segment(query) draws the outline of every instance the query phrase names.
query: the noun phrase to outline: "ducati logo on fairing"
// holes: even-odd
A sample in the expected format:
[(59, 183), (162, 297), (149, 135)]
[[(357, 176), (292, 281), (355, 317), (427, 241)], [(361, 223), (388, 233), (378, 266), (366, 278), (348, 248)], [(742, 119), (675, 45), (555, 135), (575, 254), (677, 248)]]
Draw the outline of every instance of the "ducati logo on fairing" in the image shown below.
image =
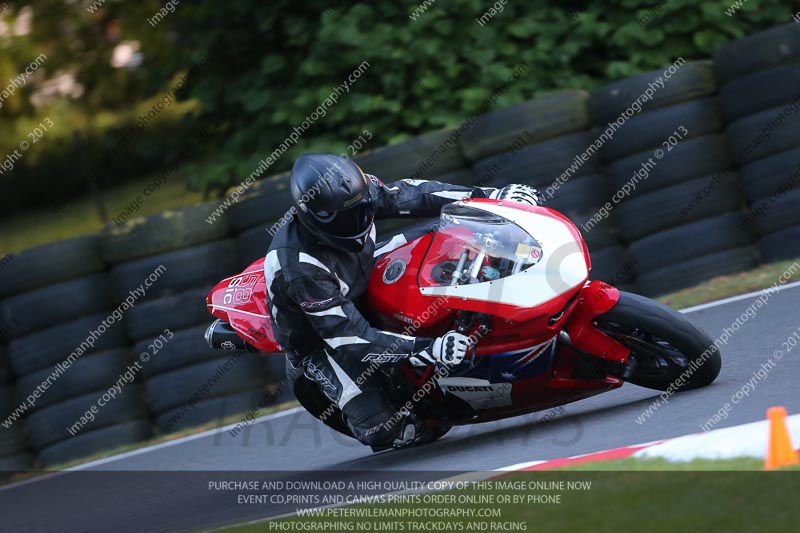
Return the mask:
[(488, 392), (494, 389), (490, 386), (461, 386), (456, 385), (452, 386), (448, 386), (447, 389), (448, 392)]
[(411, 317), (407, 317), (399, 313), (396, 313), (392, 315), (392, 316), (399, 321), (409, 324), (413, 324), (413, 320)]

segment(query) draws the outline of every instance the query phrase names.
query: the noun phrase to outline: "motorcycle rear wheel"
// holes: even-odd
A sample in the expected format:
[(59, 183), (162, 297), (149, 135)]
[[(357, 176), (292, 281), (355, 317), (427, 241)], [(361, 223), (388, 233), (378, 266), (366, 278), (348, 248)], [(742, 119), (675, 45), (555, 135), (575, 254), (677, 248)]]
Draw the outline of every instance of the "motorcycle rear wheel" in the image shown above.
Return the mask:
[(620, 299), (613, 308), (595, 319), (596, 328), (610, 336), (631, 350), (628, 365), (609, 363), (608, 370), (611, 375), (640, 386), (662, 391), (670, 390), (677, 392), (707, 386), (715, 380), (721, 369), (721, 354), (710, 337), (688, 320), (686, 316), (654, 300), (631, 293), (620, 291)]

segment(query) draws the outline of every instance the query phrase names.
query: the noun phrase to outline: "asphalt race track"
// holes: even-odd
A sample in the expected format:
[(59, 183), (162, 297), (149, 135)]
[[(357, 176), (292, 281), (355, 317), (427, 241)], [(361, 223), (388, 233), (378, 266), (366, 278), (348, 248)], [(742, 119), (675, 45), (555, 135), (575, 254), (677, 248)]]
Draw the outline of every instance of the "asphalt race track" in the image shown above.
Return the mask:
[[(295, 506), (238, 504), (234, 494), (208, 490), (209, 480), (252, 479), (368, 479), (371, 470), (392, 471), (386, 479), (440, 479), (462, 470), (491, 470), (521, 462), (570, 456), (697, 432), (750, 379), (800, 326), (798, 311), (800, 286), (792, 284), (770, 297), (768, 303), (742, 325), (723, 349), (723, 369), (718, 379), (711, 387), (674, 396), (641, 425), (635, 420), (658, 396), (657, 392), (629, 385), (613, 392), (564, 407), (557, 417), (542, 424), (543, 413), (477, 426), (457, 428), (442, 440), (427, 447), (373, 455), (358, 443), (345, 441), (298, 409), (265, 418), (234, 438), (224, 429), (81, 466), (80, 471), (51, 475), (0, 489), (0, 513), (5, 531), (21, 532), (58, 531), (177, 531), (202, 528), (284, 514)], [(763, 420), (769, 406), (783, 405), (792, 413), (800, 412), (797, 381), (800, 365), (794, 352), (785, 354), (765, 380), (759, 380), (752, 392), (739, 402), (718, 428)], [(715, 339), (757, 299), (752, 295), (690, 312), (689, 316)]]

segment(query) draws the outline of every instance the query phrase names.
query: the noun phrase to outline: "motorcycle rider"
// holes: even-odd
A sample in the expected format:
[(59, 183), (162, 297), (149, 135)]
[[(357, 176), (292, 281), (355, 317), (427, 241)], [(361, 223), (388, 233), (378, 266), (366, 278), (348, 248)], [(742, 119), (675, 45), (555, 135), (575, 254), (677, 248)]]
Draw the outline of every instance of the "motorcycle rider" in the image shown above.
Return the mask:
[(415, 238), (407, 234), (394, 237), (385, 247), (376, 250), (374, 220), (397, 217), (437, 217), (443, 205), (465, 198), (496, 198), (537, 205), (537, 190), (524, 185), (510, 185), (500, 189), (456, 186), (434, 181), (406, 179), (386, 185), (376, 176), (366, 174), (349, 158), (333, 154), (304, 154), (294, 162), (290, 182), (295, 216), (275, 234), (264, 262), (268, 296), (267, 305), (276, 337), (293, 368), (302, 370), (313, 387), (294, 387), (299, 401), (318, 418), (351, 434), (374, 450), (407, 446), (419, 438), (424, 428), (410, 412), (403, 412), (400, 423), (386, 423), (397, 414), (381, 390), (371, 362), (409, 363), (416, 366), (437, 364), (456, 365), (463, 359), (470, 347), (466, 336), (453, 330), (436, 339), (406, 336), (374, 328), (359, 310), (376, 257)]

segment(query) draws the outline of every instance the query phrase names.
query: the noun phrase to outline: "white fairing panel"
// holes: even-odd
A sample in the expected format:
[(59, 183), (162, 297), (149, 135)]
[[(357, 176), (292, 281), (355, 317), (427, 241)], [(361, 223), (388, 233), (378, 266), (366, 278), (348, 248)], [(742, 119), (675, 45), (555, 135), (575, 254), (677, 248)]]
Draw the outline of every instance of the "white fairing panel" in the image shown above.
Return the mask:
[(588, 277), (588, 271), (581, 242), (575, 239), (566, 222), (547, 215), (534, 213), (499, 204), (481, 203), (470, 203), (469, 207), (502, 216), (518, 225), (535, 239), (542, 247), (542, 260), (516, 274), (494, 281), (466, 284), (420, 287), (422, 294), (432, 296), (459, 297), (464, 299), (506, 304), (522, 307), (535, 307), (584, 284)]

